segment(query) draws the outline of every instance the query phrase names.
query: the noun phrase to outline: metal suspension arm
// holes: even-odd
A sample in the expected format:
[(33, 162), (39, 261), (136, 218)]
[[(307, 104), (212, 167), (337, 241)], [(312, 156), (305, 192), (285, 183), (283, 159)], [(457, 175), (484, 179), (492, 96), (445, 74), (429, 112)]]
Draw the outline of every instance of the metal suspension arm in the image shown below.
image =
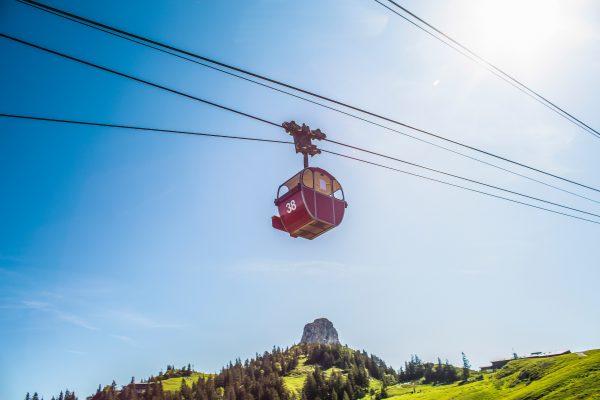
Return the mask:
[(299, 126), (294, 120), (289, 122), (284, 122), (282, 125), (286, 132), (294, 138), (295, 149), (296, 153), (303, 153), (304, 168), (307, 168), (309, 164), (308, 160), (308, 156), (312, 156), (322, 153), (312, 141), (313, 139), (322, 140), (326, 138), (326, 136), (320, 129), (312, 130), (305, 124)]

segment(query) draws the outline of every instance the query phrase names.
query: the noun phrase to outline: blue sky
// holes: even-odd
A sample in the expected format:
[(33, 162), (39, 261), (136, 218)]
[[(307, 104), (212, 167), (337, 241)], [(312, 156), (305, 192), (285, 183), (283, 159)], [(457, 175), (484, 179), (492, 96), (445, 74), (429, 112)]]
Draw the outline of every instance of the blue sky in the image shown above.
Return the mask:
[[(598, 280), (599, 227), (325, 155), (311, 161), (333, 173), (342, 182), (349, 205), (343, 225), (314, 241), (294, 240), (269, 227), (276, 187), (301, 168), (301, 159), (285, 146), (2, 119), (0, 123), (0, 398), (18, 399), (35, 390), (48, 398), (67, 387), (85, 397), (100, 384), (145, 378), (169, 364), (193, 364), (197, 370), (215, 371), (230, 360), (299, 341), (303, 324), (323, 315), (333, 321), (344, 343), (373, 352), (398, 368), (414, 352), (427, 361), (438, 356), (457, 363), (463, 350), (475, 366), (511, 353), (598, 348), (600, 335)], [(599, 186), (598, 141), (377, 5), (366, 0), (288, 2), (273, 0), (246, 2), (189, 1), (73, 2), (54, 0), (54, 6), (317, 91), (579, 181)], [(0, 2), (0, 31), (276, 121), (295, 120), (323, 129), (331, 138), (598, 212), (597, 205), (531, 183), (311, 105), (80, 26), (9, 0)], [(597, 129), (600, 125), (597, 95), (600, 85), (600, 5), (590, 1), (526, 1), (521, 14), (511, 14), (515, 1), (456, 0), (445, 2), (404, 1), (407, 6), (543, 93)], [(0, 48), (0, 112), (284, 139), (283, 131), (1, 39)]]

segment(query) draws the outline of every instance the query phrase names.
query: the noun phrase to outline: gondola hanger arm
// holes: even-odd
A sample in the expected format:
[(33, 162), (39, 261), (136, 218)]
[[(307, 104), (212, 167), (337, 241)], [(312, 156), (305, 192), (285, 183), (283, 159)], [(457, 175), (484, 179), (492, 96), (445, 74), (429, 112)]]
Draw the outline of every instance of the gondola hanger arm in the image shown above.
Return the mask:
[(313, 156), (322, 152), (320, 150), (316, 145), (312, 143), (312, 140), (322, 140), (326, 139), (326, 134), (319, 129), (311, 130), (309, 126), (305, 124), (299, 125), (294, 121), (282, 123), (282, 126), (287, 133), (294, 138), (295, 149), (296, 153), (302, 153), (304, 161), (304, 168), (308, 168), (309, 165), (308, 160), (308, 156)]

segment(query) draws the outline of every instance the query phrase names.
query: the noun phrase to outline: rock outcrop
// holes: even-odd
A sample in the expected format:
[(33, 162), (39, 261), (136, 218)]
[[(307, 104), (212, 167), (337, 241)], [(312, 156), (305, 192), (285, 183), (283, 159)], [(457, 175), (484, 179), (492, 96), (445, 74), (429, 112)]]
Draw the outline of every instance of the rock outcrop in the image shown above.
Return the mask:
[(320, 318), (311, 323), (305, 325), (301, 341), (301, 343), (338, 344), (339, 344), (338, 334), (331, 321), (325, 318)]

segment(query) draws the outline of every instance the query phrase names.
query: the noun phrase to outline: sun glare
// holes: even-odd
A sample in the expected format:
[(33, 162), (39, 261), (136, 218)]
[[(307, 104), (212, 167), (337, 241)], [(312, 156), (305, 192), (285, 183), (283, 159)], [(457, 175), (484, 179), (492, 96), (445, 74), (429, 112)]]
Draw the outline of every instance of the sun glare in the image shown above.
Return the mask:
[(507, 59), (516, 61), (520, 64), (532, 64), (551, 48), (553, 40), (557, 38), (566, 27), (566, 20), (561, 13), (561, 8), (559, 2), (554, 0), (489, 0), (477, 2), (474, 11), (477, 24), (476, 33), (472, 39), (476, 49), (482, 49), (486, 55), (495, 59)]

